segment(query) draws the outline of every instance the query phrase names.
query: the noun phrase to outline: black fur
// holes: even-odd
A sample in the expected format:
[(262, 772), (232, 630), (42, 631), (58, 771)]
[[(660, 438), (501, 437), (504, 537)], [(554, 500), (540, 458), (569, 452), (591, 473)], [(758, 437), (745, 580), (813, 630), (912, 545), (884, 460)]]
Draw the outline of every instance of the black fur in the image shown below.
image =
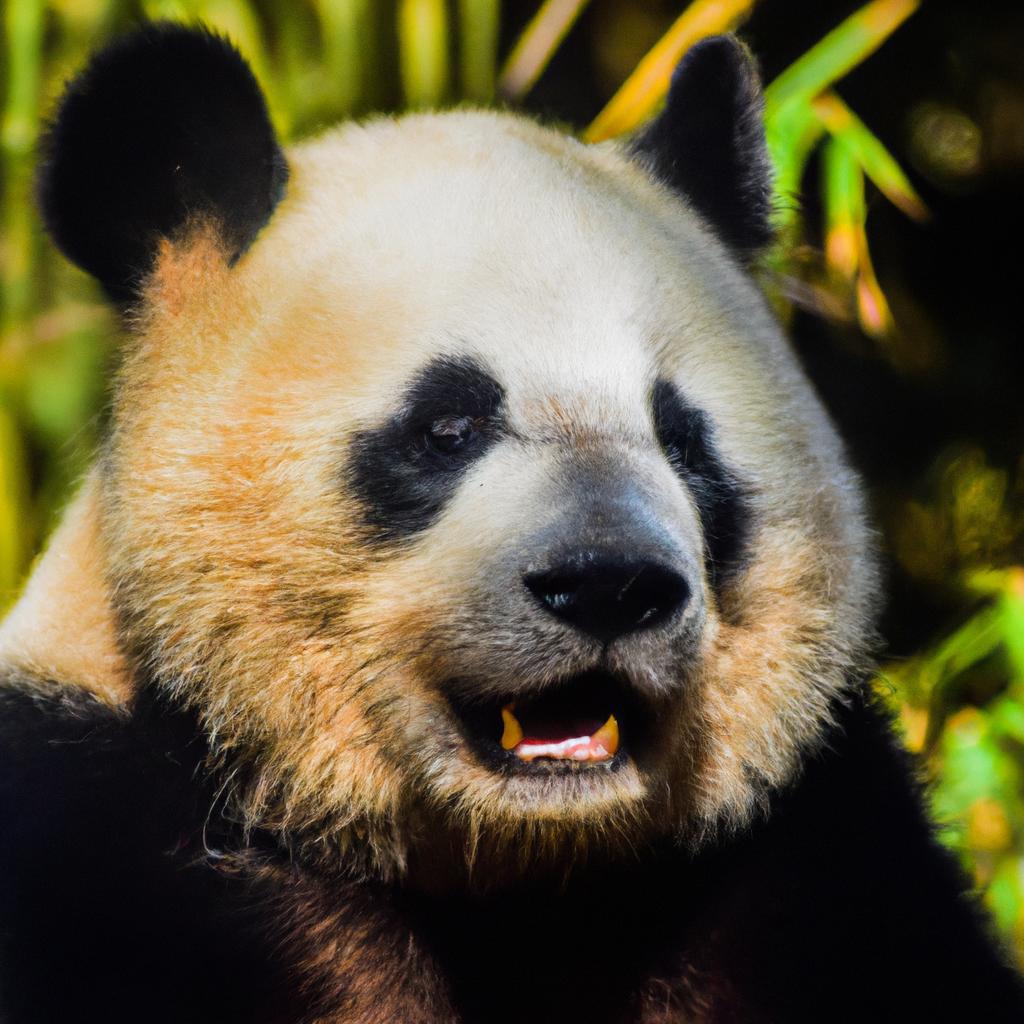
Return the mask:
[(205, 748), (192, 718), (142, 700), (133, 715), (116, 712), (88, 696), (48, 686), (50, 696), (31, 695), (7, 679), (0, 690), (0, 1018), (5, 1024), (87, 1022), (178, 1024), (183, 1021), (262, 1022), (282, 988), (273, 956), (248, 903), (249, 894), (209, 868), (208, 846), (217, 849), (218, 831), (203, 833), (213, 798), (209, 780), (200, 770)]
[[(217, 780), (202, 768), (203, 744), (190, 717), (144, 699), (130, 716), (70, 694), (29, 697), (10, 679), (0, 699), (0, 1015), (5, 1024), (164, 1022), (294, 1024), (318, 1014), (342, 1021), (356, 970), (387, 978), (382, 1001), (395, 986), (428, 987), (405, 951), (422, 950), (462, 1022), (673, 1021), (797, 1022), (891, 1020), (984, 1020), (989, 1024), (1024, 1020), (1024, 990), (991, 939), (954, 860), (933, 838), (907, 758), (898, 750), (887, 719), (863, 696), (836, 709), (840, 724), (794, 785), (774, 798), (768, 817), (693, 859), (669, 843), (613, 867), (592, 865), (563, 887), (531, 883), (485, 897), (427, 896), (307, 870), (282, 851), (245, 849), (240, 831), (214, 808)], [(353, 933), (362, 937), (363, 956), (336, 965), (327, 951)], [(420, 1022), (451, 1022), (447, 999), (436, 1013), (424, 995)], [(285, 891), (303, 894), (290, 907)]]
[(752, 513), (746, 488), (721, 459), (714, 444), (712, 424), (706, 414), (685, 402), (672, 382), (660, 380), (654, 386), (651, 401), (657, 437), (669, 460), (688, 488), (699, 510), (709, 575), (714, 585), (719, 585), (741, 567), (751, 531)]
[[(364, 523), (378, 541), (392, 542), (410, 537), (432, 525), (454, 493), (463, 473), (501, 434), (500, 410), (505, 397), (503, 387), (478, 363), (470, 358), (441, 357), (430, 362), (417, 376), (404, 395), (400, 410), (383, 425), (357, 432), (351, 441), (345, 464), (347, 487), (361, 503)], [(465, 445), (451, 452), (438, 449), (433, 433), (435, 426), (453, 418), (466, 418), (472, 426)]]
[(208, 32), (167, 23), (145, 25), (102, 50), (68, 86), (43, 143), (43, 161), (38, 181), (39, 201), (48, 232), (67, 257), (97, 278), (116, 301), (130, 303), (152, 265), (160, 237), (174, 237), (196, 218), (214, 219), (232, 262), (247, 249), (283, 194), (288, 169), (270, 122), (262, 92), (244, 60), (227, 41)]
[(756, 69), (748, 50), (733, 36), (719, 36), (703, 40), (690, 49), (674, 72), (665, 108), (632, 143), (633, 152), (665, 183), (688, 199), (727, 244), (743, 258), (750, 258), (770, 243), (773, 236), (771, 224), (771, 170), (764, 136), (762, 95)]

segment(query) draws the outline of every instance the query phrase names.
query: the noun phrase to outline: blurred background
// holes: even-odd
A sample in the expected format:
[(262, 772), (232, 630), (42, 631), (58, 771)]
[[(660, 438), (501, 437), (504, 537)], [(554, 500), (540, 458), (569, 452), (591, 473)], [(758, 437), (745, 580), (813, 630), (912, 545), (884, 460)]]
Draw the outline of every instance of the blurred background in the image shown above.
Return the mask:
[(592, 142), (626, 134), (659, 108), (673, 65), (694, 40), (736, 28), (758, 56), (766, 83), (769, 140), (777, 170), (780, 242), (759, 275), (869, 485), (888, 572), (883, 661), (876, 685), (900, 716), (908, 746), (922, 755), (944, 839), (959, 853), (1024, 964), (1024, 366), (1021, 301), (1024, 236), (1024, 5), (973, 0), (876, 0), (866, 5), (838, 0), (431, 0), (4, 0), (0, 108), (0, 611), (9, 606), (95, 447), (119, 325), (90, 281), (59, 258), (41, 232), (30, 194), (39, 129), (65, 81), (93, 48), (144, 17), (203, 21), (229, 34), (250, 60), (269, 95), (274, 120), (285, 138), (301, 137), (343, 117), (462, 102), (511, 105), (566, 124)]

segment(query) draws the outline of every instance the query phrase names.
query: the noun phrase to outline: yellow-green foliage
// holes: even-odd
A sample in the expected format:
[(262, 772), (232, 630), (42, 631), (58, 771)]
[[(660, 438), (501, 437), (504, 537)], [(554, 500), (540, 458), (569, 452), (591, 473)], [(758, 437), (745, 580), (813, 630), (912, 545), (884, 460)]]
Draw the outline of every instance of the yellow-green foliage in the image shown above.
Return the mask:
[[(0, 610), (10, 602), (96, 442), (105, 366), (117, 327), (92, 283), (57, 256), (42, 238), (31, 200), (31, 176), (41, 119), (70, 75), (94, 46), (143, 17), (203, 21), (229, 34), (246, 54), (268, 93), (273, 118), (285, 138), (369, 110), (524, 98), (576, 24), (588, 0), (538, 0), (537, 11), (503, 63), (497, 50), (502, 10), (498, 0), (311, 0), (290, 4), (233, 0), (8, 0), (4, 6), (0, 218)], [(908, 577), (953, 597), (964, 614), (949, 636), (900, 665), (887, 666), (878, 683), (900, 714), (910, 747), (921, 752), (935, 781), (934, 809), (982, 887), (1000, 925), (1024, 952), (1024, 573), (1017, 564), (1024, 536), (1024, 462), (1016, 476), (990, 466), (983, 450), (947, 452), (922, 500), (883, 496), (882, 511), (890, 550)], [(772, 262), (773, 279), (799, 275), (821, 309), (856, 320), (897, 368), (893, 317), (872, 268), (866, 230), (866, 189), (873, 188), (913, 218), (928, 214), (898, 163), (832, 87), (914, 13), (918, 0), (874, 0), (840, 24), (767, 86), (768, 137), (777, 170), (782, 246)], [(594, 141), (631, 130), (659, 106), (675, 62), (698, 38), (742, 24), (756, 0), (696, 0), (667, 21), (660, 36), (584, 135)], [(809, 265), (792, 255), (807, 233), (793, 197), (820, 152), (823, 258)], [(651, 19), (641, 0), (616, 0), (605, 5), (625, 27)], [(777, 287), (772, 294), (785, 316), (786, 303)], [(618, 37), (605, 48), (623, 52)]]

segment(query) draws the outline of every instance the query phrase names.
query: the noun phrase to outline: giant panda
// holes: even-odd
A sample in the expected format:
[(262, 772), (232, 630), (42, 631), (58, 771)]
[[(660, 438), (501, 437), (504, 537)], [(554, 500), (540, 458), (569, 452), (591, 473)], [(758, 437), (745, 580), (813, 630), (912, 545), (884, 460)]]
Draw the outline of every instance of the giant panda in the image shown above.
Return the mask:
[(771, 191), (757, 77), (746, 49), (731, 36), (697, 44), (677, 68), (664, 111), (627, 145), (588, 146), (516, 114), (462, 110), (344, 125), (283, 152), (252, 74), (228, 42), (201, 29), (154, 23), (111, 44), (68, 87), (45, 140), (37, 193), (55, 244), (104, 286), (126, 327), (96, 462), (0, 634), (0, 1018), (5, 1022), (353, 1022), (740, 1022), (1024, 1019), (1022, 987), (925, 816), (915, 774), (867, 686), (879, 585), (861, 489), (830, 424), (749, 272), (770, 239)]

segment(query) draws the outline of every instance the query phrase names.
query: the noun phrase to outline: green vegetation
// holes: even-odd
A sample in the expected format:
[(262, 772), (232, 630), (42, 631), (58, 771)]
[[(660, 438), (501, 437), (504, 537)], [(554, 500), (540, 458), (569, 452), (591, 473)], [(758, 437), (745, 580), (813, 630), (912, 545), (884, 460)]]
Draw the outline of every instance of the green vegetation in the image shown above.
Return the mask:
[[(142, 17), (200, 20), (230, 35), (249, 59), (269, 94), (273, 119), (286, 139), (362, 112), (455, 103), (523, 102), (578, 24), (587, 0), (546, 0), (500, 60), (499, 43), (504, 12), (498, 0), (309, 0), (289, 5), (230, 0), (8, 0), (4, 9), (0, 207), (0, 610), (10, 603), (96, 443), (106, 364), (118, 326), (90, 281), (59, 258), (43, 238), (31, 200), (31, 174), (43, 113), (51, 108), (63, 82), (95, 46)], [(1024, 956), (1024, 573), (1019, 564), (1024, 531), (1024, 462), (1014, 475), (974, 446), (949, 449), (911, 500), (905, 492), (880, 496), (888, 549), (906, 577), (932, 589), (960, 613), (950, 633), (882, 674), (878, 685), (899, 712), (910, 747), (922, 753), (935, 782), (934, 807), (952, 843), (969, 864), (1004, 930)], [(898, 163), (835, 88), (915, 12), (918, 0), (875, 0), (843, 21), (770, 83), (767, 89), (768, 136), (780, 186), (780, 247), (764, 271), (764, 285), (783, 316), (791, 316), (794, 303), (860, 326), (881, 358), (899, 370), (910, 357), (872, 265), (867, 224), (869, 198), (879, 194), (913, 219), (925, 220), (929, 213)], [(631, 131), (658, 107), (676, 61), (699, 37), (742, 25), (755, 0), (680, 1), (679, 8), (657, 31), (647, 55), (631, 54), (635, 68), (583, 136), (593, 142)], [(789, 199), (817, 175), (817, 203), (803, 212)], [(643, 23), (642, 4), (620, 0), (602, 6)]]

